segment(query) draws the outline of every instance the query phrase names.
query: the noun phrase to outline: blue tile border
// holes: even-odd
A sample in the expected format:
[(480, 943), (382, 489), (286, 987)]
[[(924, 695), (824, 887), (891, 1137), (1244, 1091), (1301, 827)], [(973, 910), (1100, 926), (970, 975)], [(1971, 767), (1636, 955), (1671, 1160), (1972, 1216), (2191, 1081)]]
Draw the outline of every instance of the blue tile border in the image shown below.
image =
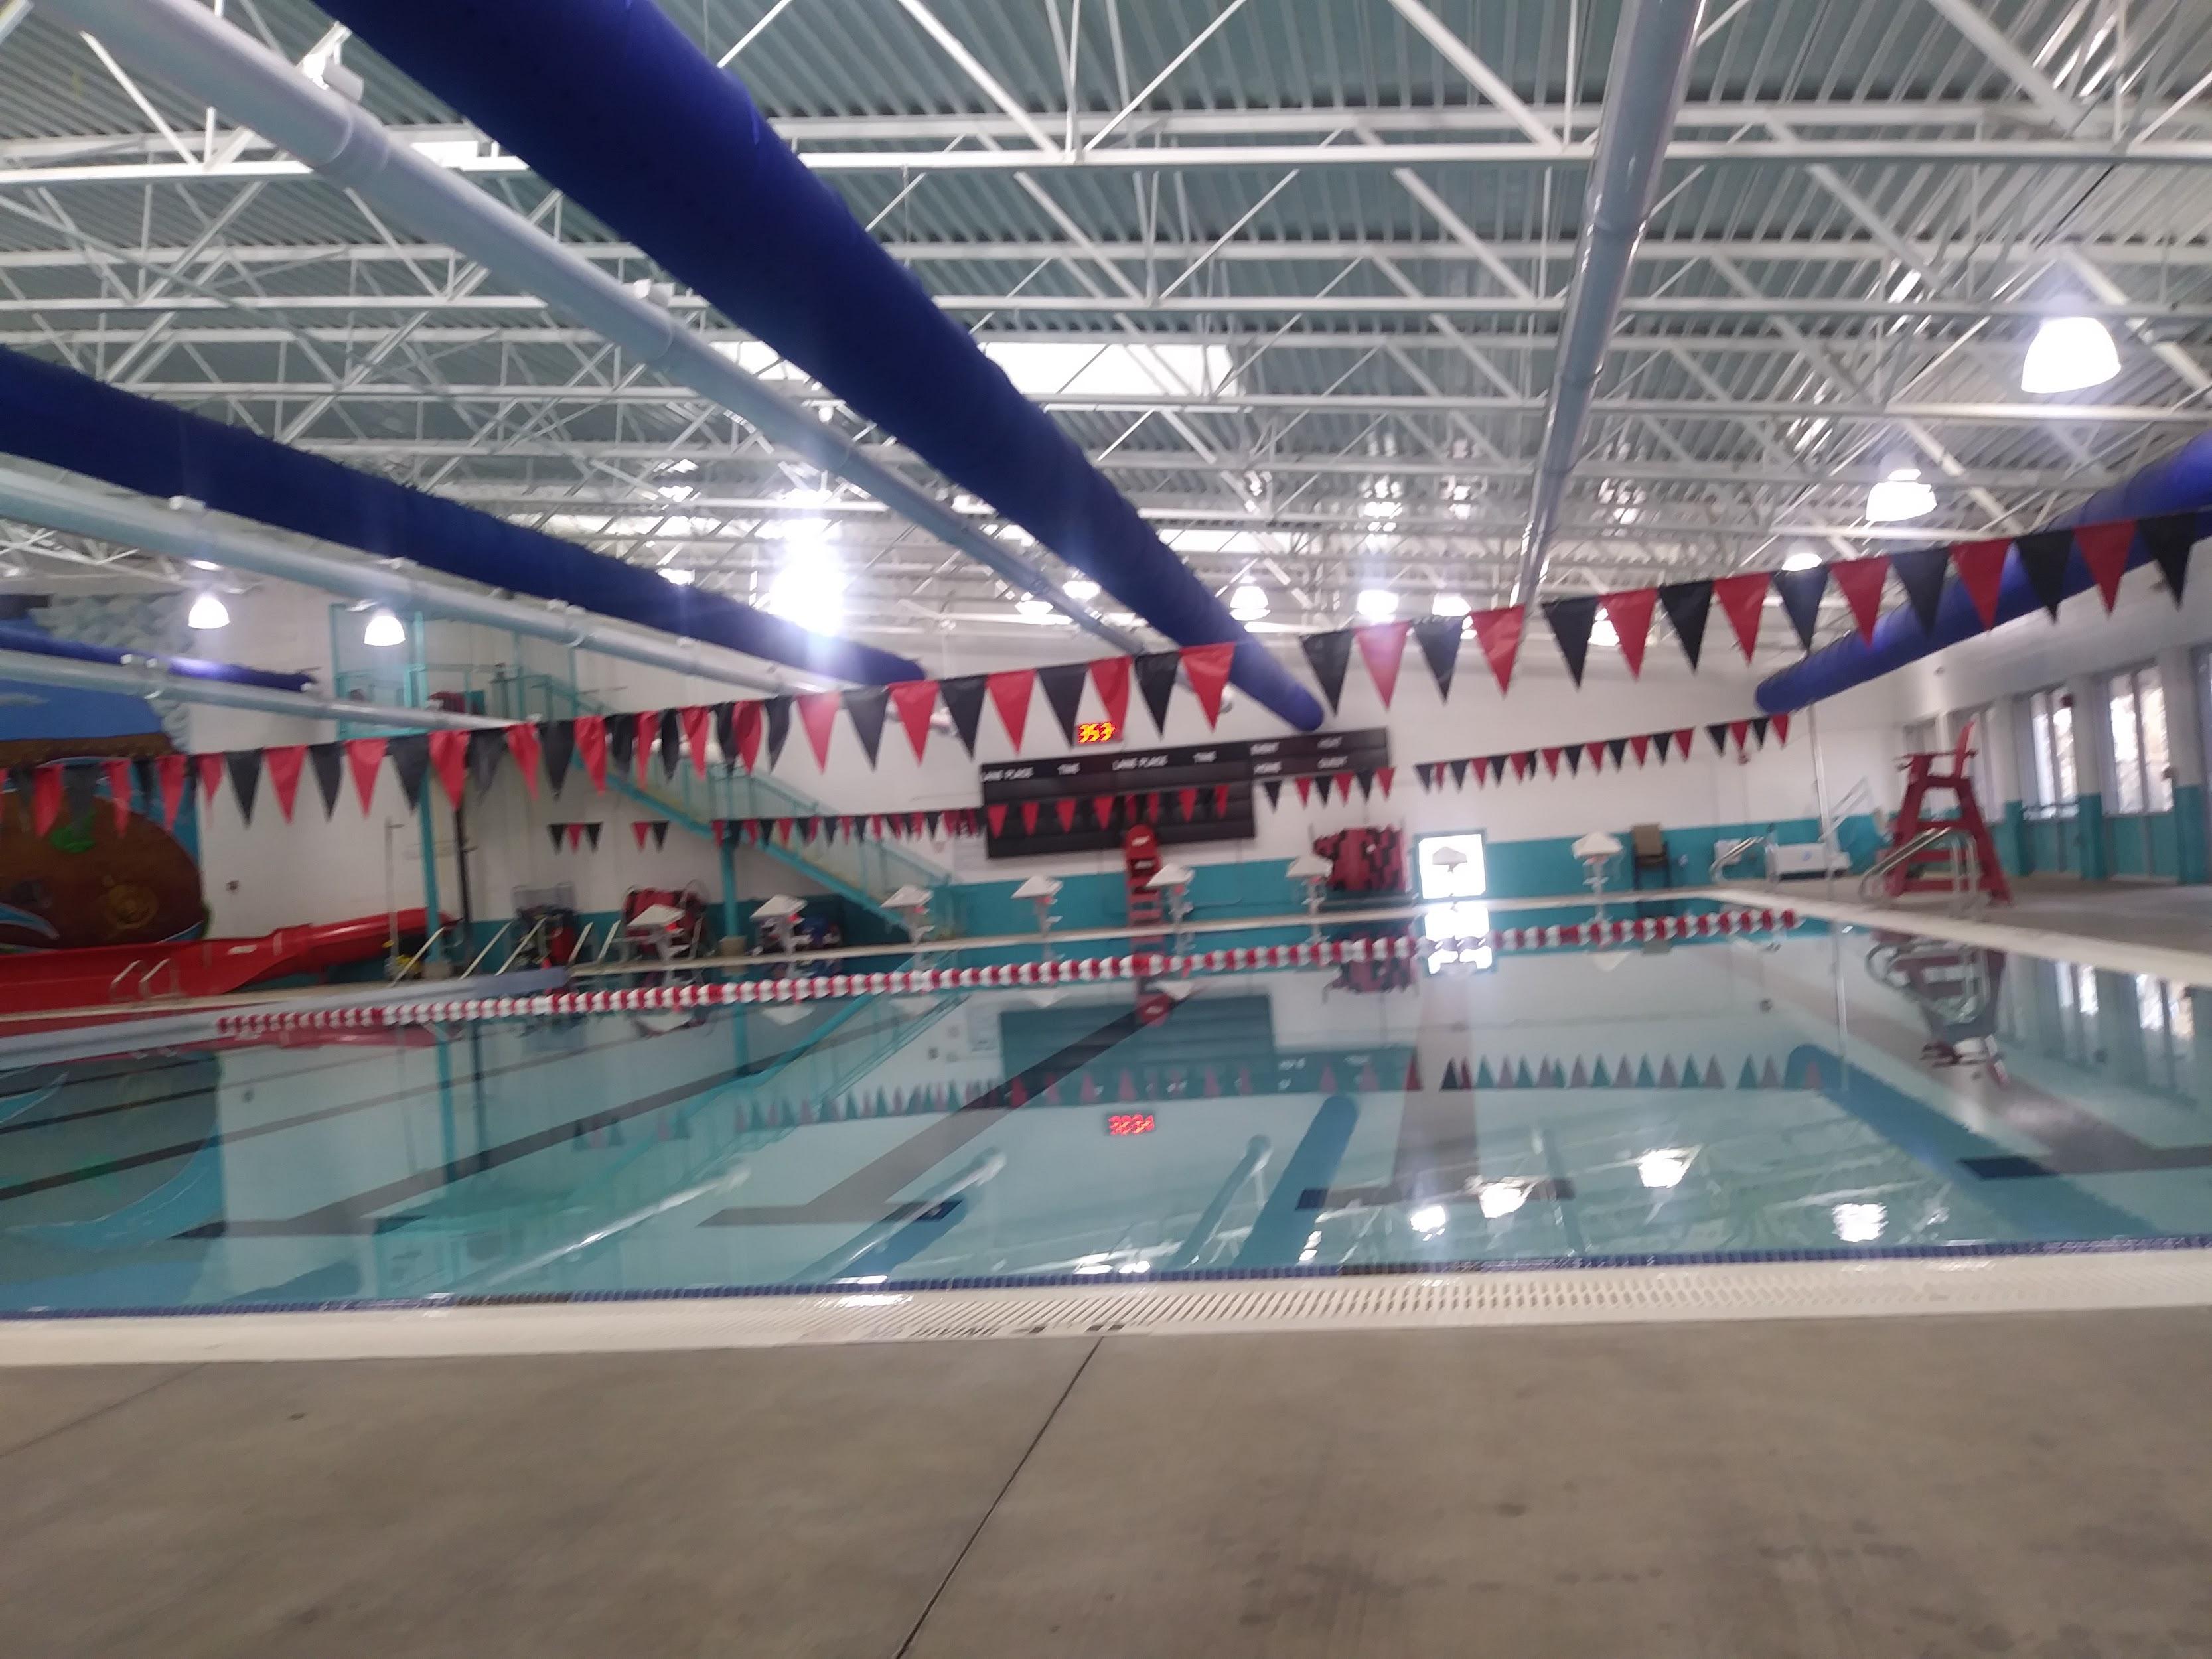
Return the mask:
[(203, 1317), (255, 1314), (415, 1310), (672, 1301), (700, 1301), (1018, 1289), (1103, 1288), (1170, 1283), (1226, 1285), (1362, 1278), (1878, 1261), (1938, 1261), (1999, 1257), (2119, 1255), (2212, 1249), (2212, 1233), (2151, 1237), (1836, 1248), (1734, 1253), (1625, 1254), (1329, 1266), (1316, 1264), (1247, 1269), (1199, 1268), (1141, 1274), (1014, 1274), (889, 1281), (879, 1285), (742, 1285), (290, 1302), (232, 1303), (198, 1305), (0, 1310), (0, 1322), (110, 1318)]

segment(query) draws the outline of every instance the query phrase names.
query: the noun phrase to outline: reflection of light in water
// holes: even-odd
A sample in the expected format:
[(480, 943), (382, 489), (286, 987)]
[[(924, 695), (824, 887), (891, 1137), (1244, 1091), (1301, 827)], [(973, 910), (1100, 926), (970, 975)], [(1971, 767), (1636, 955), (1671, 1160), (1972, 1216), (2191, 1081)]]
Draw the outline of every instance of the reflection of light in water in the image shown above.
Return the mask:
[(1516, 1212), (1526, 1203), (1528, 1195), (1527, 1187), (1520, 1182), (1506, 1181), (1483, 1184), (1478, 1194), (1478, 1202), (1484, 1215), (1490, 1219), (1505, 1218)]
[(1675, 1149), (1659, 1149), (1644, 1153), (1638, 1161), (1638, 1172), (1643, 1185), (1649, 1188), (1671, 1188), (1680, 1184), (1687, 1171), (1689, 1153)]
[(1430, 1204), (1413, 1211), (1407, 1219), (1416, 1231), (1431, 1235), (1443, 1230), (1448, 1221), (1448, 1212), (1442, 1204)]
[(1301, 1264), (1313, 1261), (1317, 1255), (1322, 1237), (1321, 1231), (1317, 1228), (1310, 1232), (1299, 1256)]
[(1887, 1224), (1887, 1206), (1877, 1203), (1845, 1203), (1834, 1206), (1832, 1212), (1833, 1224), (1838, 1238), (1844, 1243), (1868, 1243), (1879, 1239)]

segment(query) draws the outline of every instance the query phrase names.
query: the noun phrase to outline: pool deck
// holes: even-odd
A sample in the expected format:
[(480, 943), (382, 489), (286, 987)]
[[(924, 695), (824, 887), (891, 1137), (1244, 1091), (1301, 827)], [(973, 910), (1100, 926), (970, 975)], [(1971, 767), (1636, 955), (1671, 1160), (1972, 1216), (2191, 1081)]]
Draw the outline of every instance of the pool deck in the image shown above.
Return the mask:
[(2201, 1431), (2212, 1310), (2170, 1310), (1923, 1319), (899, 1343), (677, 1353), (0, 1370), (0, 1596), (16, 1652), (45, 1656), (602, 1656), (612, 1652), (957, 1659), (995, 1655), (1297, 1659), (1501, 1649), (1535, 1656), (2193, 1654), (2212, 1641), (2212, 1444)]

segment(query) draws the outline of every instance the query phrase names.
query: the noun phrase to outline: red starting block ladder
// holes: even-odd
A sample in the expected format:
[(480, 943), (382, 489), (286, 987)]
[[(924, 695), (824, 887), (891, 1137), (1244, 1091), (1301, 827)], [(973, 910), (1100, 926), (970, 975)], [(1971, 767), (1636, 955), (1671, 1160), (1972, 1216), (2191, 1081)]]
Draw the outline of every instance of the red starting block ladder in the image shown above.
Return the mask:
[[(1917, 753), (1907, 755), (1900, 763), (1907, 774), (1904, 796), (1893, 830), (1890, 850), (1894, 854), (1931, 830), (1948, 827), (1964, 835), (1975, 853), (1978, 887), (1995, 902), (2010, 903), (2011, 893), (1968, 771), (1973, 723), (1970, 720), (1961, 730), (1954, 750), (1950, 754)], [(1887, 877), (1887, 890), (1893, 898), (1907, 892), (1952, 890), (1952, 878), (1937, 867), (1948, 866), (1954, 853), (1948, 846), (1937, 842), (1899, 863)], [(1932, 814), (1930, 805), (1948, 800), (1956, 813), (1948, 817)]]

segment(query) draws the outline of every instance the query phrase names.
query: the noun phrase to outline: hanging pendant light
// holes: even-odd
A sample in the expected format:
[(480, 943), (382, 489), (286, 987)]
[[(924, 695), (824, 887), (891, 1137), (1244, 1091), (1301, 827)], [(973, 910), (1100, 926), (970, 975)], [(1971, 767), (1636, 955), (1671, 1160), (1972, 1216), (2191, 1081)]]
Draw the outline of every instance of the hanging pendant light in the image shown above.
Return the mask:
[(190, 608), (186, 619), (188, 626), (194, 630), (210, 631), (226, 628), (231, 621), (227, 607), (216, 594), (204, 592), (196, 597)]
[(2041, 325), (2024, 358), (2021, 382), (2022, 390), (2031, 393), (2056, 393), (2082, 390), (2108, 382), (2118, 374), (2120, 365), (2112, 335), (2101, 322), (2091, 317), (2070, 316), (2048, 319)]
[(395, 614), (387, 608), (379, 608), (371, 614), (365, 628), (363, 640), (366, 645), (374, 647), (395, 647), (405, 643), (406, 635), (404, 627)]

